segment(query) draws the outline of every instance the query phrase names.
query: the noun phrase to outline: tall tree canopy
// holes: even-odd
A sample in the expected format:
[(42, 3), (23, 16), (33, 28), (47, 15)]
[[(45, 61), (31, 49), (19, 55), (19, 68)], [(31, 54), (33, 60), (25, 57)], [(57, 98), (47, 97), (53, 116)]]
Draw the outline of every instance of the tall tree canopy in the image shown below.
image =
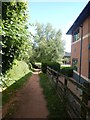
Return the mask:
[(31, 49), (29, 38), (29, 34), (27, 28), (27, 3), (25, 2), (2, 2), (2, 23), (1, 21), (2, 31), (0, 28), (0, 34), (2, 34), (2, 60), (3, 58), (2, 65), (3, 67), (2, 72), (5, 73), (12, 65), (14, 59), (17, 58), (22, 58), (24, 59), (28, 53), (28, 50)]
[(43, 62), (52, 61), (60, 62), (64, 52), (64, 40), (63, 42), (62, 37), (61, 30), (55, 31), (57, 30), (53, 29), (52, 25), (49, 23), (46, 25), (41, 24), (37, 22), (35, 26), (36, 26), (36, 32), (34, 38), (33, 46), (34, 50), (34, 59), (39, 62)]

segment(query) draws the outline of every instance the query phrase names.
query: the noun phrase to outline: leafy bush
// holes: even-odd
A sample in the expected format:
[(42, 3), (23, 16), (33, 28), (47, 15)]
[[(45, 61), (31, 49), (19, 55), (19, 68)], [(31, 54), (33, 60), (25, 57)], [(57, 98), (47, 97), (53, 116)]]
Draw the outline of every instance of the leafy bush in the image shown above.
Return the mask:
[(35, 65), (36, 65), (39, 67), (37, 68), (41, 68), (41, 63), (40, 62), (36, 62)]
[(42, 63), (42, 64), (41, 68), (43, 73), (46, 73), (47, 69), (47, 63)]
[(42, 67), (40, 68), (42, 68), (42, 72), (45, 73), (46, 73), (47, 67), (48, 66), (53, 69), (59, 72), (60, 70), (60, 64), (56, 62), (48, 62), (46, 63), (42, 63)]
[(30, 63), (28, 63), (28, 66), (31, 71), (32, 69), (32, 64)]
[(60, 72), (65, 75), (69, 77), (72, 77), (73, 75), (73, 67), (65, 67), (61, 69)]
[(33, 62), (31, 62), (33, 68), (38, 69), (40, 68), (39, 65), (38, 65)]
[(60, 64), (56, 62), (50, 62), (48, 65), (49, 67), (59, 72), (60, 72)]
[(28, 44), (30, 40), (28, 36), (29, 36), (29, 33), (27, 29), (27, 3), (25, 2), (15, 2), (11, 1), (13, 2), (2, 2), (2, 21), (0, 21), (0, 25), (2, 29), (0, 29), (0, 32), (2, 36), (2, 54), (3, 52), (2, 56), (3, 62), (2, 61), (3, 70), (2, 68), (2, 73), (5, 74), (7, 70), (9, 70), (13, 65), (14, 58), (18, 59), (18, 58), (22, 59), (21, 55), (23, 55), (25, 59), (27, 55), (28, 57), (28, 46), (30, 46), (30, 44)]

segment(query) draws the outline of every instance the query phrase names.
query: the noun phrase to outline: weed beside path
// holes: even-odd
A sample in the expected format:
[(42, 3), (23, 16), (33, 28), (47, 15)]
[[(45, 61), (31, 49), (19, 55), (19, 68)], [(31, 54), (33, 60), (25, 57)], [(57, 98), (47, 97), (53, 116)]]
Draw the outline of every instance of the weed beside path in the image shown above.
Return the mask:
[(66, 119), (67, 120), (68, 117), (69, 119), (69, 117), (65, 108), (65, 107), (60, 100), (56, 93), (56, 91), (52, 86), (46, 74), (42, 73), (40, 73), (40, 84), (43, 89), (43, 93), (44, 93), (46, 99), (49, 112), (49, 116), (47, 117), (52, 118), (60, 118), (61, 120)]
[(14, 110), (15, 105), (14, 107), (14, 105), (17, 100), (16, 95), (18, 91), (19, 90), (24, 86), (27, 81), (28, 83), (28, 78), (30, 77), (32, 73), (30, 72), (24, 76), (20, 79), (18, 80), (13, 84), (6, 89), (2, 92), (2, 102), (3, 108), (2, 106), (2, 111), (3, 115), (2, 113), (3, 117), (7, 116), (5, 117), (9, 116), (10, 113), (11, 115)]
[(31, 75), (33, 73), (30, 72), (18, 80), (13, 84), (6, 89), (2, 92), (2, 102), (3, 106), (7, 101), (8, 103), (8, 101), (10, 98), (14, 93), (16, 91), (22, 87), (26, 82)]

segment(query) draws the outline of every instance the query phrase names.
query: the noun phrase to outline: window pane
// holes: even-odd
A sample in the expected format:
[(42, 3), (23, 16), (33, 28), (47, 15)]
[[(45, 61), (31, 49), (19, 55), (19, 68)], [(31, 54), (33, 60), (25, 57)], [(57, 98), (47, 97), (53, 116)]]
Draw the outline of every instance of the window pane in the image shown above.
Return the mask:
[(79, 28), (78, 30), (74, 32), (73, 37), (73, 42), (78, 40), (79, 38)]

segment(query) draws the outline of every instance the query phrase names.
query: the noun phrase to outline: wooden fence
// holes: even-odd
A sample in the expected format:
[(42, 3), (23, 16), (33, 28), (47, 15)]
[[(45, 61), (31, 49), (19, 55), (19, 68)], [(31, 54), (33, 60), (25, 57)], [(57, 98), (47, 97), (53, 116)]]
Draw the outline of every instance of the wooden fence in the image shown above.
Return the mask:
[(53, 86), (55, 87), (58, 94), (58, 95), (66, 107), (66, 109), (68, 113), (73, 120), (73, 118), (77, 118), (81, 119), (83, 118), (87, 120), (90, 120), (90, 108), (89, 104), (90, 100), (89, 102), (90, 98), (90, 85), (86, 83), (82, 84), (81, 84), (77, 82), (71, 78), (67, 77), (64, 75), (54, 70), (49, 67), (47, 67), (47, 74)]

